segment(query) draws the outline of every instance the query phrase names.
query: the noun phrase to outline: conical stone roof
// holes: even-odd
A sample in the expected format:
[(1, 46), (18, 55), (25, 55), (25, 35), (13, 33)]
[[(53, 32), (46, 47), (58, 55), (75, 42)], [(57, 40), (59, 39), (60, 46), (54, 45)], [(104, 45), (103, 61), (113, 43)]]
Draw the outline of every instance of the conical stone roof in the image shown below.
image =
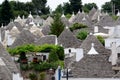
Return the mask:
[[(112, 69), (112, 65), (111, 64), (108, 60), (110, 55), (110, 51), (104, 48), (100, 42), (92, 35), (89, 35), (83, 42), (81, 45), (82, 50), (83, 48), (83, 53), (86, 54), (79, 62), (74, 62), (72, 65), (73, 68), (72, 69), (73, 77), (78, 78), (112, 78), (115, 73), (114, 72)], [(94, 43), (94, 50), (93, 52), (97, 53), (95, 54), (93, 53), (92, 55), (91, 52), (92, 54), (91, 50), (91, 43)], [(91, 53), (89, 53), (90, 51)], [(89, 54), (87, 54), (88, 52)]]
[(114, 27), (115, 25), (115, 21), (112, 19), (113, 18), (108, 15), (104, 16), (103, 16), (97, 24), (103, 26), (104, 27), (109, 26), (110, 27)]
[(35, 36), (28, 30), (23, 30), (17, 37), (15, 41), (14, 42), (11, 47), (14, 47), (19, 46), (25, 44), (30, 44), (34, 43)]
[(78, 78), (112, 78), (115, 73), (114, 72), (112, 69), (112, 66), (110, 62), (108, 62), (108, 60), (109, 56), (104, 55), (100, 55), (100, 52), (99, 54), (93, 55), (88, 55), (83, 57), (79, 62), (73, 63), (73, 67), (75, 68), (72, 69), (73, 77)]
[(36, 46), (37, 45), (50, 44), (55, 44), (56, 42), (56, 36), (54, 35), (47, 35), (45, 36), (44, 36), (40, 38), (36, 41), (35, 42)]
[(58, 44), (62, 45), (60, 44), (62, 44), (64, 48), (75, 47), (73, 48), (78, 47), (79, 47), (81, 43), (82, 42), (78, 40), (69, 29), (64, 29), (64, 30), (60, 35), (58, 38)]
[(23, 27), (22, 26), (19, 22), (11, 22), (7, 25), (6, 30), (9, 30), (10, 31), (15, 25), (19, 31), (22, 31)]
[(12, 80), (12, 74), (15, 73), (19, 73), (19, 71), (12, 59), (9, 53), (4, 49), (2, 44), (0, 42), (0, 79), (3, 80)]
[(94, 47), (98, 53), (103, 54), (108, 54), (109, 56), (110, 51), (106, 49), (105, 48), (98, 40), (96, 37), (91, 34), (89, 35), (88, 36), (82, 43), (80, 47), (81, 48), (85, 51), (82, 53), (87, 54), (88, 52), (91, 48), (91, 43), (94, 43)]
[(42, 29), (42, 33), (45, 35), (49, 35), (50, 31), (50, 26), (46, 25), (47, 26), (43, 26)]
[(94, 6), (91, 11), (88, 13), (90, 14), (88, 14), (91, 19), (92, 19), (93, 16), (97, 10), (96, 8), (95, 10)]
[(61, 17), (61, 19), (62, 23), (66, 26), (69, 26), (69, 21), (68, 20), (64, 15), (64, 13)]

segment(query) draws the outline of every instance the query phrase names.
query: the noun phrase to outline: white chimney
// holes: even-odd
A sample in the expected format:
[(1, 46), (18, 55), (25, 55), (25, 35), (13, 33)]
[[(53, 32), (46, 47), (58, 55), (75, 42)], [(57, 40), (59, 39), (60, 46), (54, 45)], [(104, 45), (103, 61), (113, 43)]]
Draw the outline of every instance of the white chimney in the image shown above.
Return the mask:
[(98, 21), (100, 21), (100, 15), (98, 15)]
[(19, 73), (13, 73), (13, 79), (11, 80), (23, 80), (23, 76), (22, 78)]
[(77, 62), (81, 60), (84, 56), (83, 53), (83, 49), (81, 48), (77, 48), (76, 51), (76, 60)]
[(57, 35), (55, 38), (55, 45), (58, 45)]
[(112, 42), (111, 47), (112, 52), (111, 57), (111, 61), (112, 65), (116, 65), (117, 63), (117, 58), (118, 58), (116, 50), (116, 42)]
[(94, 29), (94, 33), (98, 33), (98, 26), (95, 26)]
[(2, 43), (5, 48), (7, 47), (8, 38), (8, 34), (10, 32), (7, 30), (5, 30), (5, 37), (3, 42)]

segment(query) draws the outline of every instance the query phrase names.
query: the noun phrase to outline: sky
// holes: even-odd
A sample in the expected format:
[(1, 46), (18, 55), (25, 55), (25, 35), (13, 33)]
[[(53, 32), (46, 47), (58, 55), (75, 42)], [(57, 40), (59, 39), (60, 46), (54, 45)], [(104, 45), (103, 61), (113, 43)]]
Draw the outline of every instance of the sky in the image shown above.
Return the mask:
[[(70, 0), (47, 0), (47, 5), (49, 5), (52, 10), (56, 10), (54, 9), (58, 6), (56, 5), (63, 4), (63, 2), (68, 2)], [(106, 2), (111, 1), (109, 0), (82, 0), (82, 4), (88, 3), (92, 3), (92, 2), (96, 3), (100, 10), (101, 5), (105, 3)], [(32, 1), (30, 0), (20, 0), (18, 1), (25, 2)], [(0, 4), (1, 3), (5, 0), (0, 0)], [(10, 0), (10, 1), (11, 1), (12, 0)]]

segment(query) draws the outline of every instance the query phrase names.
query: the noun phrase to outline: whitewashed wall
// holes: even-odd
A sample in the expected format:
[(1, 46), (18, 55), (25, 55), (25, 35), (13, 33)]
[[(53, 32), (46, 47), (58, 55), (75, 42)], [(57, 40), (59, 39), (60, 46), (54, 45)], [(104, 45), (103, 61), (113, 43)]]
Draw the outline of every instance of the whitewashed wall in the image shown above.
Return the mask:
[(17, 74), (13, 73), (13, 80), (23, 80), (23, 79), (20, 75), (19, 73), (15, 73)]
[(116, 44), (117, 48), (120, 44), (120, 39), (118, 38), (119, 39), (109, 38), (107, 39), (105, 39), (105, 47), (107, 48), (111, 48), (111, 44), (112, 42), (116, 42)]
[[(76, 56), (76, 61), (80, 61), (83, 57), (83, 49), (77, 48), (68, 48), (64, 49), (65, 54), (73, 55), (72, 54), (74, 53)], [(71, 53), (68, 51), (71, 50)]]

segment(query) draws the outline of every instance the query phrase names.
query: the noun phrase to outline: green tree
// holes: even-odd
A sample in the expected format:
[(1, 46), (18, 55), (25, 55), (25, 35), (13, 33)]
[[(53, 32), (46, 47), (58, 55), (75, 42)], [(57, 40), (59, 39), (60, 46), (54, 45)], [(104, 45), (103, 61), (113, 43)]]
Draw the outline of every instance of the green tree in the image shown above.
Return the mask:
[(68, 3), (64, 3), (63, 10), (65, 15), (68, 14), (72, 14), (72, 12), (71, 5), (67, 2)]
[(29, 76), (30, 80), (37, 80), (37, 75), (34, 73), (30, 73)]
[(13, 9), (14, 15), (16, 18), (18, 15), (23, 16), (24, 14), (25, 17), (29, 15), (28, 14), (30, 13), (30, 10), (32, 14), (35, 14), (34, 6), (32, 2), (29, 2), (25, 3), (17, 1), (18, 2), (14, 1), (10, 1), (10, 3)]
[(116, 14), (119, 10), (120, 12), (120, 0), (111, 0), (110, 2), (106, 2), (102, 7), (102, 11), (112, 13), (112, 12)]
[(102, 11), (105, 12), (112, 13), (112, 8), (111, 4), (112, 6), (111, 2), (107, 2), (103, 5), (102, 6)]
[(84, 4), (82, 9), (85, 10), (83, 11), (88, 13), (89, 13), (89, 12), (93, 7), (97, 9), (98, 8), (96, 4), (94, 3), (87, 3), (89, 4)]
[(63, 12), (63, 8), (61, 4), (59, 5), (58, 5), (54, 12), (55, 13), (56, 13), (59, 14), (57, 13), (62, 14)]
[(1, 18), (0, 22), (1, 21), (0, 23), (2, 24), (2, 22), (5, 26), (6, 25), (10, 22), (10, 20), (14, 18), (13, 11), (10, 4), (9, 4), (8, 0), (6, 0), (2, 3), (1, 10), (0, 20)]
[(81, 0), (69, 0), (72, 10), (72, 12), (77, 13), (79, 10), (82, 11), (82, 4)]
[(57, 46), (56, 51), (56, 52), (60, 61), (61, 59), (63, 61), (65, 56), (64, 53), (64, 48), (60, 46)]
[(51, 24), (50, 31), (51, 29), (51, 34), (53, 34), (57, 36), (58, 37), (64, 29), (65, 25), (61, 22), (60, 15), (58, 14), (56, 14), (54, 20), (55, 21)]
[(24, 10), (28, 12), (29, 14), (30, 10), (32, 14), (35, 14), (34, 10), (35, 12), (34, 8), (34, 4), (31, 2), (27, 2), (25, 5), (25, 6)]
[(57, 51), (56, 50), (52, 50), (49, 55), (49, 61), (51, 62), (55, 62), (59, 60), (57, 53)]
[(81, 40), (85, 40), (88, 34), (89, 33), (85, 30), (83, 30), (79, 32), (78, 31), (77, 38)]
[(111, 2), (114, 8), (113, 10), (115, 11), (115, 15), (118, 11), (119, 10), (120, 12), (120, 0), (111, 0)]
[(45, 14), (49, 13), (49, 7), (46, 7), (47, 0), (32, 0), (32, 1), (34, 5), (35, 11), (36, 9), (36, 14)]

